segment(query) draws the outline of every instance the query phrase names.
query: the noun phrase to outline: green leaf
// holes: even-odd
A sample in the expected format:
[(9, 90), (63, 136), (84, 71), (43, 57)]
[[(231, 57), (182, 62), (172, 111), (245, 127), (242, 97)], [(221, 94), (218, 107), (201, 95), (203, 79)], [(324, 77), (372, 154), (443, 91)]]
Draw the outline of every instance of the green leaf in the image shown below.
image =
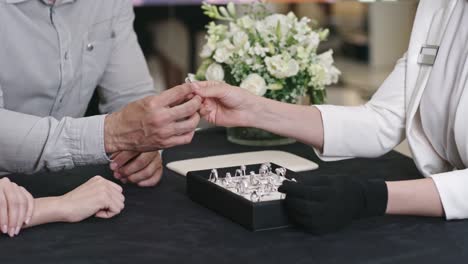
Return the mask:
[(206, 80), (206, 72), (208, 68), (214, 61), (211, 59), (208, 59), (204, 60), (198, 69), (195, 76), (197, 80), (204, 81), (202, 80)]
[(220, 7), (219, 10), (222, 16), (224, 16), (224, 18), (230, 18), (230, 16), (226, 8), (224, 7)]
[(281, 25), (279, 20), (276, 27), (276, 34), (278, 39), (281, 39)]
[(229, 2), (227, 6), (227, 9), (231, 17), (235, 18), (236, 16), (236, 8), (233, 2)]

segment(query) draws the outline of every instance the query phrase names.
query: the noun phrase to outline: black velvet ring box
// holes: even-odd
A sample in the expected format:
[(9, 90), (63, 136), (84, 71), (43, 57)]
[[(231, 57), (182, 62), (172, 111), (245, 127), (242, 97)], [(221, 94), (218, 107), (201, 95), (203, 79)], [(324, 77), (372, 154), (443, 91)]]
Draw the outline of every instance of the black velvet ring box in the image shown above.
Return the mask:
[[(258, 231), (289, 227), (288, 219), (282, 200), (253, 202), (222, 187), (208, 180), (212, 170), (197, 171), (189, 172), (187, 176), (187, 192), (189, 197), (194, 201), (226, 217), (252, 231)], [(226, 173), (229, 172), (233, 175), (238, 167), (230, 167), (228, 168), (217, 168), (218, 172), (219, 178), (224, 178)], [(261, 164), (247, 165), (247, 172), (253, 171), (258, 172)], [(288, 179), (297, 178), (295, 172), (288, 170), (286, 176)], [(281, 166), (272, 163), (272, 171)]]

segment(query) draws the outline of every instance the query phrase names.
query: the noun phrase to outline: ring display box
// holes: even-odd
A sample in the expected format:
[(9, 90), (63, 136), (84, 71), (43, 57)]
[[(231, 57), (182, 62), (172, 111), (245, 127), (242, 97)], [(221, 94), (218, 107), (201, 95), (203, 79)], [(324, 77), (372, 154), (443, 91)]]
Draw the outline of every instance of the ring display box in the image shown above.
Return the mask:
[(281, 185), (284, 180), (291, 180), (295, 181), (296, 176), (295, 172), (285, 169), (275, 164), (267, 163), (265, 164), (257, 164), (238, 167), (220, 168), (211, 170), (193, 171), (188, 173), (187, 178), (187, 193), (192, 200), (226, 217), (252, 231), (258, 231), (289, 227), (288, 218), (283, 203), (285, 196), (276, 190)]

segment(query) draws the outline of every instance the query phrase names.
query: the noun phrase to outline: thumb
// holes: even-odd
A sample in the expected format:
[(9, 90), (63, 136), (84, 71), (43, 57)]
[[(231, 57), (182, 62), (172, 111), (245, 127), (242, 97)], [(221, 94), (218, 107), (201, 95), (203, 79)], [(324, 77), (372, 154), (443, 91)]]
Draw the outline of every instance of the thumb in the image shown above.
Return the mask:
[(191, 86), (193, 90), (194, 93), (202, 97), (207, 98), (220, 98), (224, 97), (229, 90), (229, 86), (222, 82), (212, 81), (203, 81), (205, 82), (200, 82), (192, 83)]

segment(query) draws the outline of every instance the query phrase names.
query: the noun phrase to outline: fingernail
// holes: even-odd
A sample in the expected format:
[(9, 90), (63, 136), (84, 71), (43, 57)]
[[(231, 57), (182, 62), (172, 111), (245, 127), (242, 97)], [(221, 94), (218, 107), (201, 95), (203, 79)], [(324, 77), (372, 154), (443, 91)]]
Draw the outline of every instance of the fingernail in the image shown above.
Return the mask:
[(110, 169), (113, 170), (117, 169), (118, 165), (117, 163), (113, 162), (110, 164)]
[(8, 228), (7, 225), (3, 225), (2, 228), (2, 233), (5, 234), (8, 232)]
[(10, 237), (13, 237), (15, 233), (15, 228), (11, 228), (9, 234)]
[(18, 235), (20, 231), (20, 227), (16, 227), (15, 234), (16, 235)]
[(118, 172), (114, 172), (114, 176), (116, 179), (120, 179), (121, 177), (121, 176)]
[(29, 223), (31, 219), (30, 217), (26, 219), (25, 224), (28, 225), (29, 225)]

